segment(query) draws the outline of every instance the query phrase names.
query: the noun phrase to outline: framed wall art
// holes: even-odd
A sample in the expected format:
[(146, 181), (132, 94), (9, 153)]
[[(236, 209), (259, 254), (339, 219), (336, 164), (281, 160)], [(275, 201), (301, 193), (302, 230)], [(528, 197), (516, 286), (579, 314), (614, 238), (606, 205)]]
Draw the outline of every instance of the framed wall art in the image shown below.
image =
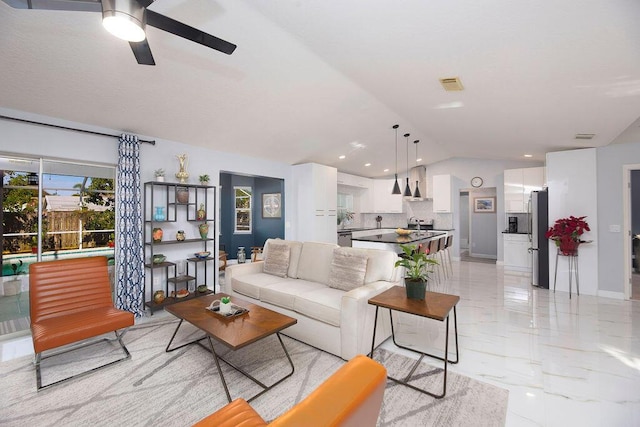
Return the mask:
[(474, 213), (495, 213), (495, 203), (496, 197), (475, 197), (474, 200)]
[(262, 196), (262, 218), (281, 218), (282, 214), (281, 209), (281, 193), (264, 193)]

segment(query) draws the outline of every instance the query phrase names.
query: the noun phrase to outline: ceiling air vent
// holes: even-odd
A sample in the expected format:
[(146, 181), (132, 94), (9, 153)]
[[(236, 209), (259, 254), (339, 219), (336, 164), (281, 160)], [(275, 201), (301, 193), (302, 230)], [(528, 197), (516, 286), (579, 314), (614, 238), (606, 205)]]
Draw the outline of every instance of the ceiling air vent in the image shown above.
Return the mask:
[(443, 78), (439, 79), (445, 91), (462, 91), (464, 88), (459, 78), (457, 77), (454, 77), (450, 78)]
[(575, 135), (575, 139), (580, 140), (590, 140), (594, 138), (595, 134), (584, 134), (580, 133)]

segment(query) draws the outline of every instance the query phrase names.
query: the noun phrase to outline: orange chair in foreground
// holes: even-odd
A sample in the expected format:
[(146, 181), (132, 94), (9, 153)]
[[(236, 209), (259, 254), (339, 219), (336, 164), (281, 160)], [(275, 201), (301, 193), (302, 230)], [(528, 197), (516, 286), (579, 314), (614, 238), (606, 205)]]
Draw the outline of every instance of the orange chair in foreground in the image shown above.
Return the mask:
[(198, 427), (256, 427), (261, 426), (284, 427), (302, 426), (309, 427), (326, 427), (330, 426), (351, 427), (375, 426), (379, 415), (386, 383), (386, 370), (381, 364), (359, 354), (344, 365), (302, 401), (268, 424), (244, 399), (237, 399), (194, 425)]

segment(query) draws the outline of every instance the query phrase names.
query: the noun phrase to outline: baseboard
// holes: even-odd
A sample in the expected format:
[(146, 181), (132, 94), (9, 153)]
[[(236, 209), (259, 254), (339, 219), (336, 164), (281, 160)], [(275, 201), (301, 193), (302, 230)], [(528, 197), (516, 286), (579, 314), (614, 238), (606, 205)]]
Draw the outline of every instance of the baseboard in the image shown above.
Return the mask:
[(597, 296), (602, 297), (623, 300), (625, 299), (624, 294), (623, 292), (619, 292), (609, 291), (598, 290), (597, 295)]
[(470, 253), (470, 257), (480, 258), (489, 259), (497, 259), (496, 255), (482, 254)]

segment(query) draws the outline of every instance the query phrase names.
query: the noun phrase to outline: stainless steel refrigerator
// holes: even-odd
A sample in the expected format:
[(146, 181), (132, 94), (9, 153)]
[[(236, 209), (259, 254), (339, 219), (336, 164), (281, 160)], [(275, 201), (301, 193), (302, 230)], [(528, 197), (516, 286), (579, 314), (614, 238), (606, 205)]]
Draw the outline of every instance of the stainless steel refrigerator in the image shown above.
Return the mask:
[(541, 191), (532, 191), (529, 203), (529, 240), (531, 245), (529, 249), (532, 259), (532, 285), (547, 289), (549, 288), (549, 249), (548, 241), (545, 234), (548, 229), (548, 193), (546, 189)]

